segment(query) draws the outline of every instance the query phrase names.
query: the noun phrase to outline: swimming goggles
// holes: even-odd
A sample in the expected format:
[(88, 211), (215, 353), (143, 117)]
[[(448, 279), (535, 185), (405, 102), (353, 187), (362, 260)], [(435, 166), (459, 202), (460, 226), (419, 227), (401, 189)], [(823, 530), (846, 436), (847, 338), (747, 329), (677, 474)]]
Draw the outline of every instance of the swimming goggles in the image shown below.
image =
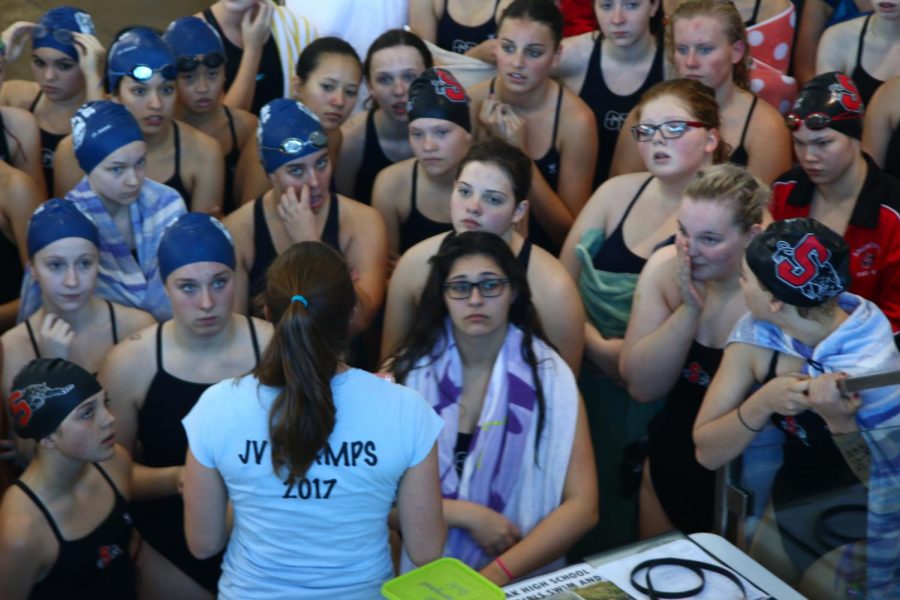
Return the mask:
[(639, 124), (631, 127), (632, 135), (636, 142), (650, 142), (658, 130), (664, 139), (677, 139), (683, 136), (689, 127), (706, 128), (705, 124), (698, 121), (676, 120), (661, 123), (657, 125), (647, 124)]
[(846, 113), (839, 115), (833, 117), (827, 114), (820, 112), (809, 113), (805, 118), (801, 117), (795, 113), (788, 113), (784, 118), (785, 124), (789, 130), (795, 131), (799, 128), (801, 124), (805, 123), (808, 129), (815, 131), (821, 130), (829, 127), (833, 121), (858, 119), (863, 116), (858, 113)]
[(226, 57), (223, 53), (217, 52), (211, 52), (200, 58), (193, 56), (178, 56), (176, 63), (178, 72), (190, 72), (195, 70), (201, 65), (211, 69), (218, 68), (226, 62)]
[(67, 29), (51, 29), (42, 24), (37, 24), (32, 28), (31, 33), (32, 39), (38, 40), (50, 36), (59, 44), (71, 46), (75, 44), (74, 33)]
[(322, 148), (327, 145), (327, 137), (325, 133), (320, 130), (314, 130), (309, 135), (309, 139), (305, 141), (297, 138), (290, 138), (286, 139), (277, 147), (271, 147), (259, 146), (263, 150), (277, 151), (285, 155), (296, 155), (302, 153), (307, 147)]
[(167, 64), (157, 68), (153, 68), (147, 65), (140, 64), (133, 67), (127, 71), (121, 72), (110, 71), (109, 75), (122, 76), (128, 76), (137, 81), (142, 82), (150, 81), (155, 73), (159, 72), (165, 80), (173, 80), (177, 78), (178, 71), (175, 65)]

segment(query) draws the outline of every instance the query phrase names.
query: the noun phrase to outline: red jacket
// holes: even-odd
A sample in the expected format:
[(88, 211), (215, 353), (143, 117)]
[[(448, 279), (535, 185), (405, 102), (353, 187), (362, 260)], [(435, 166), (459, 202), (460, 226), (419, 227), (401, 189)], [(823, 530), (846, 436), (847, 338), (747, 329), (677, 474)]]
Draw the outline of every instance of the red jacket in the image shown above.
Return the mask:
[[(843, 236), (851, 251), (850, 269), (851, 279), (850, 291), (873, 301), (886, 315), (890, 321), (895, 334), (900, 330), (900, 182), (885, 173), (866, 156), (868, 168), (867, 175), (846, 231)], [(770, 208), (773, 217), (777, 220), (809, 216), (815, 186), (799, 166), (780, 176), (773, 185), (773, 199)]]

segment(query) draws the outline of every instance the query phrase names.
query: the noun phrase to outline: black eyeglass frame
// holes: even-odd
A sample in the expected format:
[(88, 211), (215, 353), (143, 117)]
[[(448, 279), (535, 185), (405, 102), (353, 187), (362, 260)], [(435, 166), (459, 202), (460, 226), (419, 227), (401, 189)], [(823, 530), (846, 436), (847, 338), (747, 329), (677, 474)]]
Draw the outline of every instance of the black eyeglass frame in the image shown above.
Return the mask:
[[(477, 288), (480, 295), (484, 298), (493, 298), (502, 295), (510, 281), (508, 278), (487, 278), (477, 282), (463, 281), (455, 281), (445, 282), (443, 286), (445, 293), (449, 299), (458, 300), (470, 299), (473, 289)], [(485, 286), (497, 284), (496, 291), (487, 291)]]

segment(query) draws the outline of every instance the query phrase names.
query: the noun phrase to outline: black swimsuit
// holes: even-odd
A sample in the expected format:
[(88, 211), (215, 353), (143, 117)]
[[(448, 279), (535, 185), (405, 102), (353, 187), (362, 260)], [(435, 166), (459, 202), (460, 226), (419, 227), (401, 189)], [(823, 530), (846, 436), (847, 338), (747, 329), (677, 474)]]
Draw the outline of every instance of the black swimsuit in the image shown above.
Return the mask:
[(2, 111), (0, 111), (0, 160), (12, 166), (12, 156), (10, 155), (9, 146), (6, 137), (6, 128), (3, 119)]
[(596, 119), (599, 143), (593, 186), (595, 189), (607, 179), (619, 134), (622, 126), (628, 114), (635, 106), (646, 91), (664, 78), (664, 45), (658, 42), (652, 65), (645, 80), (635, 92), (626, 96), (617, 95), (608, 88), (601, 68), (602, 36), (598, 36), (588, 63), (584, 81), (579, 96), (592, 110)]
[(384, 152), (380, 144), (374, 120), (375, 108), (368, 112), (366, 119), (366, 132), (362, 157), (354, 184), (354, 199), (368, 205), (372, 203), (371, 195), (375, 180), (380, 171), (394, 163)]
[(592, 259), (594, 268), (598, 270), (617, 273), (626, 273), (639, 274), (646, 263), (646, 259), (635, 254), (625, 245), (623, 230), (625, 221), (639, 198), (654, 177), (650, 176), (638, 189), (618, 224)]
[(129, 552), (132, 533), (131, 518), (126, 509), (126, 501), (106, 472), (97, 463), (92, 463), (109, 485), (114, 495), (114, 504), (108, 516), (92, 531), (79, 539), (71, 540), (64, 539), (51, 513), (34, 492), (21, 479), (12, 483), (18, 487), (32, 500), (45, 517), (59, 545), (57, 558), (47, 575), (34, 585), (29, 596), (29, 600), (60, 600), (132, 599), (137, 597), (135, 571)]
[[(104, 300), (108, 308), (110, 319), (113, 345), (117, 344), (119, 340), (118, 337), (114, 306), (109, 300)], [(35, 354), (35, 358), (42, 358), (40, 352), (38, 344), (32, 327), (28, 318), (24, 320), (25, 327)]]
[[(141, 463), (149, 467), (165, 467), (183, 465), (188, 445), (181, 421), (189, 413), (201, 396), (214, 383), (201, 383), (183, 380), (166, 371), (163, 364), (162, 322), (157, 326), (156, 351), (157, 370), (149, 387), (142, 407), (138, 415), (137, 437), (142, 449)], [(184, 533), (184, 503), (179, 495), (156, 500), (134, 503), (131, 508), (136, 526), (146, 542), (204, 588), (215, 593), (221, 572), (221, 562), (224, 552), (203, 560), (195, 559), (188, 549)], [(260, 352), (256, 331), (251, 317), (246, 316), (257, 366)]]
[(868, 105), (876, 91), (884, 82), (874, 77), (867, 72), (862, 65), (862, 59), (864, 43), (864, 38), (872, 15), (866, 15), (859, 39), (856, 60), (856, 64), (852, 72), (851, 77), (854, 82), (857, 86), (863, 101), (864, 105)]
[[(69, 133), (57, 134), (45, 130), (40, 128), (41, 148), (43, 171), (48, 193), (52, 194), (54, 189), (53, 184), (53, 161), (56, 149), (59, 143)], [(33, 114), (39, 101), (42, 96), (43, 92), (39, 91), (29, 108), (29, 112)]]
[(225, 166), (225, 183), (222, 210), (225, 215), (229, 214), (234, 211), (237, 207), (238, 202), (234, 199), (234, 182), (236, 169), (241, 154), (233, 116), (228, 106), (222, 105), (227, 118), (229, 131), (232, 141), (232, 148), (224, 158)]
[(177, 191), (182, 198), (189, 211), (191, 208), (191, 196), (185, 186), (181, 177), (180, 164), (181, 153), (180, 134), (177, 122), (173, 120), (172, 122), (174, 135), (175, 163), (175, 170), (173, 174), (168, 180), (163, 183)]
[(413, 163), (410, 199), (411, 204), (409, 216), (400, 226), (400, 250), (401, 254), (421, 241), (452, 229), (452, 223), (446, 223), (432, 220), (422, 214), (417, 207), (417, 183), (418, 161)]
[[(560, 154), (556, 147), (556, 144), (560, 114), (564, 91), (562, 85), (557, 84), (559, 88), (551, 137), (551, 143), (550, 147), (543, 157), (533, 160), (536, 166), (552, 190), (557, 191), (560, 165)], [(529, 226), (528, 237), (537, 245), (543, 248), (555, 256), (559, 255), (561, 246), (553, 241), (551, 237), (538, 221), (533, 210), (529, 216)], [(493, 95), (496, 79), (492, 79), (490, 85), (490, 91)]]
[[(248, 274), (249, 284), (249, 297), (251, 304), (251, 312), (253, 299), (265, 290), (265, 277), (266, 271), (278, 255), (273, 242), (265, 217), (263, 207), (263, 195), (255, 200), (253, 209), (254, 217), (254, 262)], [(339, 201), (336, 195), (332, 194), (325, 224), (321, 236), (321, 241), (342, 254), (339, 242)]]
[(483, 24), (475, 26), (467, 26), (459, 24), (449, 15), (448, 0), (445, 0), (442, 14), (437, 23), (436, 34), (436, 45), (444, 49), (457, 53), (462, 54), (486, 40), (495, 38), (497, 33), (496, 12), (500, 0), (496, 0), (491, 17)]
[(729, 159), (731, 163), (743, 166), (747, 166), (749, 160), (749, 156), (744, 146), (745, 139), (751, 122), (754, 111), (758, 101), (758, 97), (753, 95), (750, 109), (749, 109), (741, 135), (738, 147), (734, 149)]

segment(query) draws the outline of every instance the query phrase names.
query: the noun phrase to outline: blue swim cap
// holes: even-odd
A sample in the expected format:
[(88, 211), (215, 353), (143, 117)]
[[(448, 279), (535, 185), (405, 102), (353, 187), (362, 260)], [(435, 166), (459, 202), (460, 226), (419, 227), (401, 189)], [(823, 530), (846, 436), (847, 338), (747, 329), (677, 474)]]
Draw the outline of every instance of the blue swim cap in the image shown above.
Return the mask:
[(172, 272), (183, 266), (200, 262), (213, 262), (220, 263), (234, 270), (236, 263), (234, 247), (230, 233), (215, 217), (202, 213), (187, 213), (180, 216), (169, 224), (161, 237), (157, 253), (158, 264), (161, 278), (164, 283)]
[(33, 49), (48, 47), (62, 52), (77, 62), (78, 56), (74, 43), (72, 32), (77, 32), (96, 35), (95, 29), (91, 18), (89, 14), (80, 9), (68, 6), (64, 6), (51, 9), (44, 13), (32, 31)]
[(224, 55), (224, 46), (221, 38), (212, 26), (204, 20), (193, 16), (188, 16), (177, 19), (170, 24), (163, 36), (164, 41), (170, 45), (177, 58), (185, 56), (192, 57), (205, 56), (211, 53), (219, 53)]
[(257, 134), (260, 157), (267, 173), (271, 173), (284, 164), (319, 151), (327, 147), (327, 137), (317, 116), (301, 102), (284, 98), (273, 100), (261, 108)]
[(107, 79), (110, 93), (115, 93), (120, 80), (127, 75), (138, 81), (144, 82), (152, 78), (155, 73), (160, 72), (165, 79), (174, 80), (177, 76), (175, 53), (169, 45), (159, 35), (149, 28), (141, 26), (130, 29), (119, 36), (110, 47), (107, 60)]
[(58, 240), (71, 237), (85, 238), (99, 248), (99, 232), (96, 225), (73, 201), (55, 198), (45, 202), (36, 209), (29, 221), (27, 231), (27, 249), (29, 258), (33, 258), (41, 249)]
[(96, 166), (114, 151), (134, 141), (144, 141), (143, 134), (136, 120), (123, 105), (110, 101), (91, 101), (81, 106), (71, 120), (73, 145), (76, 158), (81, 168), (86, 174), (90, 174)]

